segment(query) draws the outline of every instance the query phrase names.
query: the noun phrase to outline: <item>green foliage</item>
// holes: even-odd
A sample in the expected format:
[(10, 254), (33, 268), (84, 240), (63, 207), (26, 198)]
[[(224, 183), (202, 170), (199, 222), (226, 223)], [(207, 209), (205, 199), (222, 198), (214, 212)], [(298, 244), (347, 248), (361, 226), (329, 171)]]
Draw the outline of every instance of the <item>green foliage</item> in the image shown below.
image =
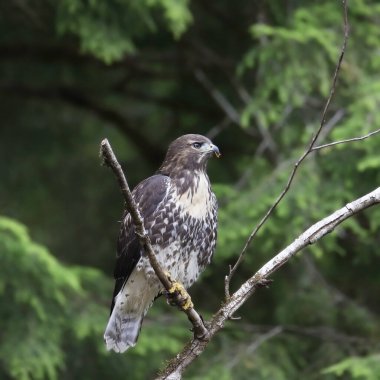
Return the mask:
[[(329, 1), (220, 1), (216, 2), (161, 0), (65, 0), (58, 2), (36, 0), (32, 2), (8, 1), (0, 5), (1, 94), (0, 111), (3, 126), (0, 130), (0, 209), (3, 216), (0, 220), (0, 326), (0, 378), (25, 379), (96, 379), (153, 378), (155, 373), (191, 336), (185, 317), (158, 300), (146, 317), (138, 345), (122, 356), (106, 352), (102, 340), (112, 289), (111, 278), (122, 200), (112, 174), (99, 164), (98, 149), (101, 138), (109, 137), (132, 186), (158, 169), (168, 143), (182, 133), (210, 133), (223, 154), (222, 159), (209, 162), (210, 178), (220, 204), (218, 242), (214, 261), (190, 292), (204, 318), (208, 320), (223, 301), (223, 280), (252, 230), (283, 189), (296, 160), (301, 156), (319, 123), (343, 40), (342, 2)], [(230, 322), (184, 376), (190, 379), (315, 379), (352, 378), (363, 370), (377, 367), (368, 359), (377, 357), (380, 331), (379, 282), (380, 207), (358, 214), (275, 273), (270, 290), (261, 289), (237, 314), (242, 320)], [(364, 141), (339, 145), (313, 153), (302, 164), (287, 195), (255, 239), (232, 283), (232, 290), (313, 223), (380, 184), (379, 134)], [(377, 0), (356, 0), (349, 3), (350, 34), (335, 93), (318, 144), (364, 135), (380, 127), (380, 54), (380, 6)], [(265, 341), (266, 334), (279, 326), (282, 332)], [(201, 70), (209, 81), (195, 80), (196, 71)], [(233, 122), (225, 115), (232, 111), (241, 117)]]
[(330, 2), (319, 2), (306, 8), (301, 7), (295, 10), (286, 25), (272, 25), (264, 23), (255, 24), (250, 29), (252, 38), (258, 42), (243, 58), (239, 71), (241, 75), (249, 69), (255, 67), (260, 68), (256, 75), (261, 78), (252, 95), (252, 100), (242, 115), (242, 123), (246, 128), (251, 124), (250, 120), (254, 115), (265, 128), (282, 120), (285, 106), (299, 109), (303, 107), (311, 93), (321, 96), (326, 96), (329, 91), (331, 70), (337, 59), (337, 47), (341, 38), (334, 28), (341, 25), (341, 17), (336, 11), (336, 5)]
[(78, 37), (83, 52), (90, 53), (109, 64), (120, 59), (126, 54), (135, 53), (136, 49), (135, 39), (149, 32), (153, 32), (162, 26), (155, 15), (157, 9), (163, 12), (165, 21), (164, 25), (177, 39), (187, 28), (192, 19), (188, 6), (188, 0), (175, 1), (171, 0), (147, 0), (141, 1), (131, 0), (115, 0), (106, 2), (94, 0), (65, 0), (60, 2), (58, 12), (57, 27), (60, 34), (68, 33)]
[(91, 269), (79, 268), (73, 270), (60, 264), (44, 247), (33, 242), (30, 238), (25, 227), (10, 218), (0, 217), (0, 249), (1, 255), (0, 282), (1, 308), (0, 318), (2, 327), (0, 352), (1, 370), (9, 376), (16, 379), (58, 379), (58, 372), (65, 367), (65, 356), (63, 344), (65, 339), (65, 333), (82, 339), (91, 332), (99, 333), (99, 319), (88, 317), (98, 315), (104, 309), (89, 303), (89, 309), (84, 309), (81, 313), (79, 305), (86, 302), (89, 294), (84, 285), (99, 283), (102, 278), (99, 272)]
[(348, 379), (371, 380), (376, 380), (380, 379), (380, 354), (375, 354), (364, 357), (350, 357), (339, 362), (327, 368), (322, 371), (323, 374), (333, 374), (337, 378), (341, 378), (344, 374), (348, 374)]
[[(85, 367), (90, 374), (92, 366), (98, 374), (106, 377), (110, 370), (117, 374), (131, 369), (140, 375), (135, 375), (135, 379), (146, 379), (152, 368), (144, 364), (146, 355), (154, 356), (154, 368), (158, 369), (165, 355), (176, 353), (189, 336), (183, 321), (173, 321), (170, 335), (166, 335), (166, 326), (153, 326), (146, 322), (137, 347), (129, 356), (129, 360), (124, 359), (122, 355), (106, 353), (102, 339), (104, 329), (108, 314), (109, 293), (111, 293), (110, 284), (98, 270), (87, 267), (73, 266), (69, 267), (61, 264), (50, 254), (46, 248), (32, 241), (25, 226), (9, 218), (0, 217), (0, 258), (2, 264), (0, 268), (0, 322), (2, 326), (0, 352), (0, 375), (22, 380), (56, 379), (61, 378), (63, 373), (72, 378), (80, 377)], [(86, 363), (86, 349), (99, 358), (96, 364), (91, 360)], [(75, 363), (78, 353), (84, 361), (79, 367)], [(159, 313), (151, 313), (159, 319)]]
[(192, 16), (189, 9), (189, 0), (147, 0), (147, 5), (150, 7), (157, 7), (162, 8), (165, 17), (169, 28), (175, 37), (178, 38), (186, 31), (189, 25), (192, 20)]

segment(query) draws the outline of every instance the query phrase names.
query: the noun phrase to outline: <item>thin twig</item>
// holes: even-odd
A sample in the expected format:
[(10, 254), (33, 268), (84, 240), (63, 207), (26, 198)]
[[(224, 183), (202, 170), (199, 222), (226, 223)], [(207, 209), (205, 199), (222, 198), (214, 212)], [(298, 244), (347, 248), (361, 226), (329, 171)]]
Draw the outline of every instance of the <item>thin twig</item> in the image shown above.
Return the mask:
[(254, 229), (248, 238), (236, 262), (232, 268), (230, 268), (229, 274), (225, 276), (225, 297), (227, 301), (230, 296), (230, 283), (233, 276), (243, 259), (253, 239), (284, 197), (288, 191), (292, 183), (296, 173), (300, 165), (312, 150), (326, 122), (326, 116), (333, 97), (335, 93), (336, 85), (342, 62), (346, 49), (349, 32), (348, 16), (347, 9), (347, 1), (343, 0), (344, 28), (344, 34), (343, 43), (333, 77), (329, 96), (325, 104), (322, 114), (320, 126), (315, 134), (312, 138), (306, 150), (296, 162), (285, 186), (283, 190), (272, 205), (267, 212)]
[(229, 101), (212, 83), (201, 69), (197, 69), (193, 72), (196, 78), (204, 87), (210, 94), (210, 95), (218, 106), (222, 109), (225, 114), (230, 120), (232, 122), (240, 126), (240, 117), (239, 113), (235, 108)]
[[(257, 337), (247, 346), (242, 347), (242, 349), (230, 359), (226, 367), (230, 370), (241, 362), (242, 356), (251, 356), (259, 347), (270, 339), (275, 337), (283, 332), (283, 326), (276, 326), (267, 331), (261, 334)], [(236, 352), (236, 348), (234, 346), (234, 352)]]
[(210, 129), (206, 135), (211, 141), (225, 129), (230, 126), (231, 122), (229, 118), (228, 117), (224, 117), (222, 121), (218, 123)]
[[(134, 200), (128, 184), (122, 169), (107, 139), (101, 141), (100, 149), (100, 153), (103, 158), (106, 165), (112, 169), (117, 179), (123, 196), (126, 203), (126, 207), (132, 218), (135, 228), (136, 234), (139, 238), (141, 246), (146, 254), (153, 269), (163, 286), (169, 293), (173, 285), (172, 279), (168, 277), (156, 257), (148, 234), (144, 226), (144, 222), (140, 212)], [(187, 292), (184, 294), (180, 295), (176, 293), (172, 294), (173, 300), (180, 309), (186, 313), (190, 322), (192, 323), (195, 337), (200, 340), (208, 339), (208, 331), (204, 325), (202, 319), (193, 307), (190, 307), (186, 309), (182, 307), (184, 298), (190, 300), (190, 297)]]
[(337, 145), (342, 144), (353, 142), (360, 141), (364, 140), (378, 133), (380, 133), (380, 129), (375, 130), (363, 136), (359, 137), (352, 138), (348, 139), (341, 140), (333, 142), (318, 146), (313, 147), (312, 150), (313, 151), (320, 150), (329, 147)]
[(376, 338), (348, 335), (336, 329), (332, 328), (328, 326), (313, 326), (303, 327), (296, 325), (281, 325), (277, 326), (265, 325), (258, 325), (250, 324), (244, 323), (246, 324), (240, 324), (240, 327), (248, 334), (262, 334), (270, 331), (276, 327), (281, 327), (284, 334), (290, 334), (307, 336), (313, 338), (327, 341), (336, 342), (349, 345), (354, 343), (361, 344), (371, 345), (376, 342)]

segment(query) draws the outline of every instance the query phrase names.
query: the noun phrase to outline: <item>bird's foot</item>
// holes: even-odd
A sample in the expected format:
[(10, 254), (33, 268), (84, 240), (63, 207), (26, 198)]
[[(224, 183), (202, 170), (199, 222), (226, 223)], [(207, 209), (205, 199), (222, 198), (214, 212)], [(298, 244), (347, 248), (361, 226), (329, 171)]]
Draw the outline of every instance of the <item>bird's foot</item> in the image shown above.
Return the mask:
[(184, 287), (180, 282), (174, 281), (173, 283), (172, 281), (172, 286), (169, 290), (168, 292), (172, 297), (176, 299), (179, 304), (180, 307), (184, 310), (186, 310), (193, 307), (194, 306), (193, 304), (190, 296)]
[(164, 292), (167, 299), (168, 304), (172, 306), (179, 306), (181, 309), (186, 310), (190, 308), (193, 308), (193, 304), (190, 296), (184, 287), (180, 282), (176, 281), (171, 278), (169, 273), (166, 273), (169, 279), (172, 283), (172, 285), (170, 289), (169, 290)]

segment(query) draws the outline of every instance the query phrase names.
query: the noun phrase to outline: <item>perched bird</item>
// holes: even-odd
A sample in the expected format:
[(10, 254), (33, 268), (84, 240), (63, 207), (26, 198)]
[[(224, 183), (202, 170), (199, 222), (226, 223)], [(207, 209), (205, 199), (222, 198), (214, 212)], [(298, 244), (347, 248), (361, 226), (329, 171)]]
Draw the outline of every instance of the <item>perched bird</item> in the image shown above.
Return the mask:
[[(209, 179), (206, 173), (207, 160), (214, 154), (219, 157), (219, 149), (206, 137), (195, 134), (188, 134), (178, 138), (170, 144), (165, 159), (156, 174), (144, 180), (133, 190), (132, 194), (144, 220), (144, 224), (159, 262), (165, 270), (169, 272), (171, 278), (181, 283), (186, 289), (193, 284), (212, 258), (216, 246), (217, 228), (217, 200), (211, 189)], [(111, 308), (111, 313), (104, 337), (107, 349), (122, 353), (136, 344), (143, 319), (155, 299), (163, 293), (163, 287), (150, 264), (147, 256), (143, 252), (135, 232), (130, 214), (126, 212), (123, 218), (117, 246), (117, 258), (114, 276), (116, 280)]]

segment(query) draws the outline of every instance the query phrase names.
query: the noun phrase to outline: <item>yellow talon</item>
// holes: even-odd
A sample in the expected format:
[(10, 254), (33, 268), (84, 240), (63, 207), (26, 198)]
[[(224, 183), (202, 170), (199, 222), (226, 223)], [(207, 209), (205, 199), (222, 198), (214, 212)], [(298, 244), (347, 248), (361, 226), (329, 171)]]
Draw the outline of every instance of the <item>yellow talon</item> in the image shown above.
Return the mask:
[(182, 296), (185, 290), (182, 284), (179, 283), (174, 281), (172, 284), (172, 287), (167, 291), (172, 294), (178, 291)]
[(174, 281), (171, 277), (169, 272), (165, 272), (166, 276), (167, 274), (168, 279), (172, 281), (172, 285), (170, 289), (168, 291), (169, 294), (173, 294), (177, 292), (186, 300), (182, 306), (181, 306), (183, 310), (186, 310), (193, 307), (194, 306), (193, 304), (190, 296), (184, 287), (180, 282)]
[(190, 297), (189, 295), (184, 305), (182, 306), (183, 310), (188, 310), (189, 308), (193, 308), (193, 306), (194, 306)]

